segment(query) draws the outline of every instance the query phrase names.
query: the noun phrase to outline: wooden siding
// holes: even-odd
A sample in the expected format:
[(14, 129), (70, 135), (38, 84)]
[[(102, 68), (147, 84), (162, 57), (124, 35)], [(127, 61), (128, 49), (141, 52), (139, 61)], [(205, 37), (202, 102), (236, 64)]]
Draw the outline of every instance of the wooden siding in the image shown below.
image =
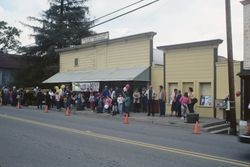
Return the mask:
[(144, 66), (149, 66), (150, 50), (149, 40), (145, 40), (137, 39), (138, 40), (127, 41), (116, 43), (113, 44), (108, 46), (107, 55), (107, 65), (110, 67), (125, 67)]
[[(86, 49), (81, 49), (74, 51), (65, 52), (61, 53), (60, 58), (60, 72), (72, 71), (89, 70), (94, 69), (96, 65), (95, 56), (96, 58), (96, 52), (94, 47)], [(75, 66), (74, 63), (75, 58), (78, 58), (78, 66)]]
[[(109, 44), (104, 44), (102, 45), (79, 49), (73, 51), (63, 52), (60, 55), (60, 72), (70, 71), (89, 70), (97, 69), (122, 67), (127, 68), (127, 67), (144, 66), (150, 66), (150, 38), (140, 38), (138, 39), (134, 39), (121, 41)], [(74, 66), (74, 58), (78, 58), (79, 66)]]
[(163, 85), (163, 67), (159, 67), (153, 66), (151, 69), (152, 79), (151, 84), (156, 92), (158, 96), (159, 92), (159, 86), (162, 85)]
[(167, 68), (166, 73), (167, 81), (176, 80), (184, 80), (188, 82), (189, 81), (193, 82), (195, 80), (206, 80), (209, 78), (213, 78), (213, 48), (209, 47), (198, 47), (200, 48), (188, 49), (179, 49), (175, 51), (167, 51), (166, 56), (166, 66)]
[[(166, 58), (165, 62), (166, 64), (166, 86), (168, 86), (168, 83), (178, 83), (178, 89), (182, 91), (182, 93), (186, 92), (188, 85), (193, 85), (194, 92), (196, 97), (200, 100), (200, 83), (211, 83), (211, 95), (214, 100), (214, 91), (213, 93), (214, 87), (214, 50), (215, 46), (204, 46), (200, 47), (196, 47), (170, 50), (165, 51)], [(195, 111), (199, 113), (203, 117), (213, 117), (213, 107), (206, 107), (200, 106), (198, 102), (195, 106)], [(170, 113), (170, 106), (168, 103), (167, 108), (168, 113)]]
[[(229, 93), (228, 76), (228, 67), (227, 62), (223, 62), (225, 63), (218, 63), (216, 64), (217, 72), (217, 89), (216, 87), (217, 95), (216, 99), (225, 99), (226, 95), (227, 97)], [(236, 62), (235, 64), (234, 62), (234, 71), (235, 87), (235, 91), (239, 91), (241, 90), (240, 77), (237, 75), (240, 71), (240, 62)], [(239, 119), (240, 119), (240, 115), (241, 107), (240, 98), (242, 97), (236, 97), (235, 95), (235, 99), (236, 103), (235, 102), (236, 108), (236, 118)]]

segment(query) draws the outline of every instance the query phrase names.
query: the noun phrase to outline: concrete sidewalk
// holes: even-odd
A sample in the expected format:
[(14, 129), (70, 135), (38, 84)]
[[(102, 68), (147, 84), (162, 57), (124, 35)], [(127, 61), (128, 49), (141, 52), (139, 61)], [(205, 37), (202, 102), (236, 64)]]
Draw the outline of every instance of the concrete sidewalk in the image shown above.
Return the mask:
[[(194, 128), (194, 123), (187, 123), (179, 117), (172, 116), (168, 115), (164, 117), (160, 117), (159, 114), (160, 113), (156, 113), (154, 117), (152, 116), (147, 116), (147, 113), (136, 113), (130, 112), (129, 122), (130, 121), (133, 123), (135, 121), (148, 123), (167, 126), (172, 126), (186, 128)], [(83, 110), (85, 111), (72, 111), (74, 115), (75, 114), (78, 115), (89, 116), (91, 115), (97, 117), (103, 117), (115, 119), (122, 119), (122, 116), (118, 114), (114, 116), (108, 113), (100, 113), (92, 112), (88, 110)], [(223, 121), (221, 120), (212, 118), (208, 118), (200, 117), (199, 119), (200, 127), (201, 127), (204, 125), (220, 121)]]
[[(156, 113), (154, 117), (150, 116), (147, 116), (147, 113), (138, 113), (130, 112), (130, 115), (129, 120), (132, 124), (135, 121), (148, 123), (166, 126), (171, 126), (185, 128), (192, 128), (194, 127), (194, 123), (187, 123), (179, 117), (178, 117), (167, 115), (164, 117), (159, 117), (159, 113)], [(88, 109), (87, 109), (80, 111), (76, 111), (74, 107), (72, 110), (72, 114), (74, 115), (81, 116), (89, 116), (97, 118), (99, 117), (111, 119), (117, 119), (121, 120), (122, 118), (122, 116), (118, 114), (114, 116), (108, 113), (100, 113), (92, 112)], [(223, 121), (219, 119), (210, 118), (200, 117), (199, 119), (200, 127), (201, 127), (204, 125), (220, 121)], [(56, 108), (52, 108), (49, 112), (53, 112), (58, 111)], [(33, 108), (31, 109), (37, 110), (36, 106), (30, 106), (27, 108)], [(63, 108), (59, 111), (63, 112), (67, 110), (66, 109)]]

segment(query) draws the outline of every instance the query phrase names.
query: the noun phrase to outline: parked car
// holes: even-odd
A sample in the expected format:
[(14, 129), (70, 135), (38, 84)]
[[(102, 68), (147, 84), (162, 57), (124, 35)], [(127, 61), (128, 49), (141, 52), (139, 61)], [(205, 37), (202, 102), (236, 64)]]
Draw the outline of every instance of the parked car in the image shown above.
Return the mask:
[(242, 119), (239, 123), (239, 141), (243, 143), (247, 143), (250, 144), (250, 120), (248, 121), (242, 121)]

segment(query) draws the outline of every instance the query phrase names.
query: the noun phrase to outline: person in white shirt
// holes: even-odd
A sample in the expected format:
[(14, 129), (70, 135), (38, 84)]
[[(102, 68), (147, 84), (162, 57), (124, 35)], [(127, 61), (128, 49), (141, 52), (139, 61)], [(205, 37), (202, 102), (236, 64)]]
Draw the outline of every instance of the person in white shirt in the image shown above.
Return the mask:
[(120, 93), (117, 98), (118, 107), (118, 111), (122, 116), (123, 112), (123, 108), (124, 98)]
[(154, 90), (153, 89), (152, 85), (150, 85), (148, 90), (146, 92), (147, 99), (148, 105), (148, 112), (147, 116), (150, 116), (152, 113), (152, 116), (154, 116), (154, 112), (153, 101), (156, 97), (156, 94)]

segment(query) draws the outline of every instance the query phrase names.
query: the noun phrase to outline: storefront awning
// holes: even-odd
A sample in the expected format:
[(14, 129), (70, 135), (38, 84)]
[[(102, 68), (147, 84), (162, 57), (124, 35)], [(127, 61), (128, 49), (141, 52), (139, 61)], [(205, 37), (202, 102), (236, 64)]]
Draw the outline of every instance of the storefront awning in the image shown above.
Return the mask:
[(241, 70), (240, 74), (239, 72), (238, 74), (241, 78), (250, 77), (250, 70)]
[(64, 72), (58, 73), (43, 82), (44, 83), (62, 83), (79, 82), (100, 81), (149, 81), (149, 68), (147, 67), (135, 67), (133, 68), (119, 68), (105, 69), (86, 71), (82, 71)]

